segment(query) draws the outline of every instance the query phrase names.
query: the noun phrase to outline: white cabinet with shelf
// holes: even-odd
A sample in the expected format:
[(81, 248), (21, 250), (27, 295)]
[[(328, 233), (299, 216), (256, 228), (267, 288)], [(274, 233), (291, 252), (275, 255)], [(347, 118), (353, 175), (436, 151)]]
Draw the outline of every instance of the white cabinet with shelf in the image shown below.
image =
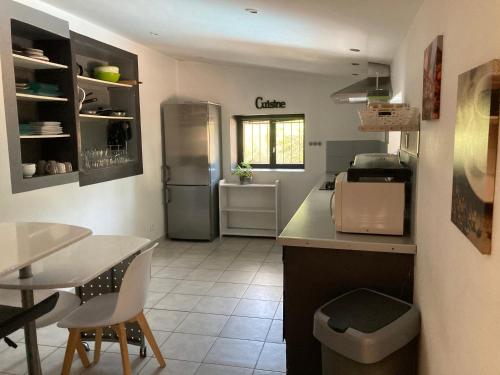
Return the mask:
[(227, 235), (240, 236), (277, 237), (280, 229), (279, 190), (279, 179), (271, 184), (252, 184), (242, 185), (238, 183), (230, 183), (225, 180), (221, 180), (219, 186), (219, 202), (220, 232), (221, 236)]

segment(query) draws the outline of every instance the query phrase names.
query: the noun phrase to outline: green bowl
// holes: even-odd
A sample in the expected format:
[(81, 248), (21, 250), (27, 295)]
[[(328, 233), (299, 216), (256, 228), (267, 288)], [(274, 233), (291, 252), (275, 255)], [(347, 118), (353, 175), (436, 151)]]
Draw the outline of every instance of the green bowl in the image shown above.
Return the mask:
[(119, 81), (120, 75), (119, 73), (105, 72), (94, 72), (94, 78), (101, 80), (102, 80), (115, 83)]

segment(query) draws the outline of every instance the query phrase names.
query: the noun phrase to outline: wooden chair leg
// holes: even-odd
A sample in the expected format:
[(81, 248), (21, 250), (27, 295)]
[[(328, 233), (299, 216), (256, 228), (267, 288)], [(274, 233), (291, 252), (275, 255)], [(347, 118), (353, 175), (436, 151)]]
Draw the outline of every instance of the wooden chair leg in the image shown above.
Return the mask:
[(126, 375), (132, 375), (131, 367), (128, 352), (128, 348), (125, 323), (121, 323), (113, 327), (118, 336), (120, 345), (121, 356), (122, 360), (123, 374)]
[(76, 345), (76, 349), (81, 361), (84, 368), (86, 368), (90, 367), (90, 363), (86, 352), (82, 342), (81, 339), (80, 332), (79, 335), (79, 339)]
[(164, 368), (166, 365), (165, 361), (155, 339), (147, 321), (142, 311), (137, 317), (137, 321), (143, 333), (150, 345), (161, 368)]
[(103, 332), (102, 328), (96, 328), (95, 337), (94, 359), (93, 361), (96, 365), (99, 362), (100, 358), (101, 347), (102, 341), (102, 336)]
[(69, 329), (69, 334), (64, 360), (61, 375), (69, 375), (70, 373), (73, 360), (74, 353), (78, 343), (80, 340), (80, 329)]

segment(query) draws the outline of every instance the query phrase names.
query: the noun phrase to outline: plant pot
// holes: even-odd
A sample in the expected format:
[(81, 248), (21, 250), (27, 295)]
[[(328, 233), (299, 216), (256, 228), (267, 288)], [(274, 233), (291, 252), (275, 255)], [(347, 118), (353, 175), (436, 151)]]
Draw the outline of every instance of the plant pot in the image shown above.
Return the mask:
[(252, 176), (240, 176), (240, 184), (244, 185), (247, 184), (251, 184), (252, 182)]

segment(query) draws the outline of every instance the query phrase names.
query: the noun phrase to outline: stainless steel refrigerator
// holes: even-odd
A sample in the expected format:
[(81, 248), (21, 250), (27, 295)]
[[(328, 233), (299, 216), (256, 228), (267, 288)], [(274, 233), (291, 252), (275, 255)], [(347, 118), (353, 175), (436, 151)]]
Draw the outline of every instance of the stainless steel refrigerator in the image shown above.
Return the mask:
[(163, 118), (163, 147), (167, 237), (173, 239), (200, 240), (212, 240), (218, 236), (219, 223), (218, 214), (218, 185), (221, 178), (221, 113), (219, 105), (206, 102), (197, 103), (167, 104), (162, 106)]

